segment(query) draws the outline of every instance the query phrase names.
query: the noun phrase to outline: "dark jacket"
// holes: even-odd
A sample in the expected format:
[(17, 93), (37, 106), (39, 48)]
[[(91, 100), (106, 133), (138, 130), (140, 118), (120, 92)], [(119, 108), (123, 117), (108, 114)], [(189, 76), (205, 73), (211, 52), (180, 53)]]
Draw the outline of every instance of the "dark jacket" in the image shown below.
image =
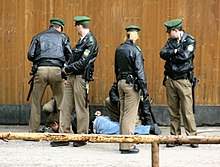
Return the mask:
[(118, 86), (117, 82), (114, 82), (109, 92), (109, 96), (111, 103), (112, 103), (117, 106), (118, 104), (119, 106), (119, 97)]
[[(187, 32), (184, 32), (182, 37), (178, 44), (177, 39), (173, 39), (169, 38), (166, 44), (162, 49), (160, 53), (160, 57), (164, 60), (166, 61), (164, 68), (165, 68), (164, 74), (168, 76), (173, 79), (184, 79), (189, 73), (193, 73), (194, 67), (193, 63), (195, 46), (196, 46), (196, 42), (194, 38), (186, 33)], [(174, 50), (177, 49), (177, 53), (175, 55)]]
[(83, 78), (89, 80), (93, 80), (92, 76), (94, 71), (94, 63), (96, 59), (98, 52), (98, 44), (95, 38), (92, 34), (91, 32), (88, 32), (84, 38), (82, 40), (80, 39), (73, 50), (72, 49), (73, 55), (73, 60), (67, 64), (67, 65), (65, 68), (65, 72), (77, 75), (83, 75)]
[(33, 62), (34, 65), (43, 66), (52, 66), (63, 67), (65, 60), (68, 61), (72, 58), (72, 52), (69, 37), (65, 35), (65, 34), (58, 31), (54, 28), (47, 29), (49, 30), (44, 31), (37, 35), (32, 39), (28, 53), (28, 60)]
[(137, 81), (139, 86), (143, 93), (143, 96), (147, 96), (147, 85), (145, 73), (144, 68), (144, 62), (141, 50), (140, 49), (137, 45), (130, 40), (127, 40), (119, 46), (116, 50), (115, 55), (115, 73), (117, 80), (124, 79), (125, 79), (124, 76), (131, 74)]

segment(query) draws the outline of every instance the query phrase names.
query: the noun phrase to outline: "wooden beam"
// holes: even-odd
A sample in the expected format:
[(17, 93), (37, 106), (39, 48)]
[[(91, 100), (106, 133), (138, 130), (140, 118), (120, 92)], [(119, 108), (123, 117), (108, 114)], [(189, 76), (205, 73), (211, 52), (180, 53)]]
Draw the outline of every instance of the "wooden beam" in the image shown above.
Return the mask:
[(76, 134), (46, 133), (0, 133), (0, 139), (7, 140), (34, 140), (38, 141), (42, 140), (51, 141), (82, 141), (96, 143), (147, 143), (151, 143), (155, 142), (161, 144), (173, 143), (190, 144), (188, 143), (195, 144), (220, 144), (220, 136), (185, 136), (163, 135), (113, 135), (91, 134)]

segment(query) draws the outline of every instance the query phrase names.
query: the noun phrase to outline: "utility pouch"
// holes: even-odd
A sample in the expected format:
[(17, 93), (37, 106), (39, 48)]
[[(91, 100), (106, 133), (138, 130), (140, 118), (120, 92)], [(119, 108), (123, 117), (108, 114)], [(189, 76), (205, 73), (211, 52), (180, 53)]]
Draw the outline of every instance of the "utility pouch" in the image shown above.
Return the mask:
[(126, 78), (126, 84), (134, 84), (134, 78), (130, 73)]
[(92, 67), (89, 67), (84, 71), (83, 78), (88, 81), (93, 81), (94, 80), (93, 76), (94, 70)]
[(162, 83), (164, 87), (165, 85), (166, 87), (165, 83), (168, 77), (165, 75)]
[(134, 82), (134, 90), (138, 92), (140, 91), (140, 87), (137, 80)]
[(187, 77), (190, 82), (193, 83), (194, 79), (194, 72), (193, 71), (189, 71), (187, 74)]
[(38, 65), (34, 64), (36, 65), (33, 65), (31, 70), (30, 75), (32, 75), (36, 74), (36, 73), (38, 69)]

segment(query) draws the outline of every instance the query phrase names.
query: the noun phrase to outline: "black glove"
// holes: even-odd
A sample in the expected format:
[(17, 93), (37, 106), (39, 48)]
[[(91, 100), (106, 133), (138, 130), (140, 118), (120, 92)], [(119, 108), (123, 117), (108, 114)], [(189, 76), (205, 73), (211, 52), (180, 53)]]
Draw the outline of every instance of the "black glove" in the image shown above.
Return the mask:
[(148, 97), (149, 95), (147, 90), (145, 88), (142, 92), (143, 98), (143, 102), (148, 100), (149, 101)]
[(148, 99), (149, 95), (147, 92), (147, 90), (146, 90), (144, 91), (143, 92), (143, 105), (145, 109), (144, 108), (145, 111), (149, 110), (150, 102), (149, 97)]
[(148, 106), (149, 108), (150, 104), (150, 100), (148, 99), (148, 95), (147, 98), (143, 98), (143, 104), (144, 106)]
[(61, 72), (61, 78), (65, 80), (67, 80), (67, 75), (64, 69), (62, 69)]

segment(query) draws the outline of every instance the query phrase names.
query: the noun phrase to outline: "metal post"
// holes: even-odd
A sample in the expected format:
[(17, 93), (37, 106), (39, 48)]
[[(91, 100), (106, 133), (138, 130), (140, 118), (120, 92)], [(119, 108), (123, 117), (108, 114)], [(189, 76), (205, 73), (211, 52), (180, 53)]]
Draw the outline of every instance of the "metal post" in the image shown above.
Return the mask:
[(159, 167), (159, 143), (155, 142), (154, 141), (151, 145), (152, 155), (151, 153), (152, 159), (152, 167)]

